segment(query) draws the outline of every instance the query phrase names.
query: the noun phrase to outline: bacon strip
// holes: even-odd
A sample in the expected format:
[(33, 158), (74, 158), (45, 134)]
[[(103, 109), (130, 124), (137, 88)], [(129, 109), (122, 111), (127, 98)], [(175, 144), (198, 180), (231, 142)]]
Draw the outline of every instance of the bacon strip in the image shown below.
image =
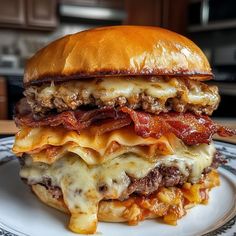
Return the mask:
[(207, 143), (209, 144), (212, 139), (212, 136), (216, 133), (221, 136), (229, 136), (236, 135), (236, 130), (232, 130), (224, 127), (217, 124), (207, 116), (197, 116), (191, 113), (178, 113), (174, 112), (162, 113), (158, 115), (152, 115), (148, 113), (138, 112), (126, 107), (120, 109), (125, 113), (129, 114), (134, 123), (135, 127), (135, 132), (140, 136), (145, 137), (143, 138), (150, 137), (159, 138), (163, 135), (169, 133), (173, 133), (179, 138), (187, 145), (196, 145), (202, 143)]
[[(102, 131), (102, 133), (123, 127), (130, 124), (131, 122), (129, 115), (111, 108), (103, 108), (101, 109), (96, 109), (88, 111), (76, 110), (78, 111), (68, 111), (64, 112), (54, 115), (50, 115), (46, 117), (38, 119), (34, 119), (32, 113), (22, 116), (18, 113), (15, 117), (15, 121), (18, 126), (25, 126), (34, 127), (49, 126), (53, 127), (58, 126), (63, 126), (67, 129), (71, 130), (75, 130), (78, 132), (94, 124), (98, 125)], [(101, 132), (100, 130), (96, 132)]]
[(91, 126), (91, 130), (98, 134), (101, 134), (130, 125), (133, 120), (135, 131), (139, 136), (146, 138), (149, 137), (159, 138), (163, 135), (170, 133), (174, 134), (183, 141), (186, 145), (196, 145), (202, 143), (210, 143), (213, 135), (217, 133), (219, 135), (224, 137), (229, 136), (236, 135), (236, 130), (232, 130), (219, 125), (213, 121), (207, 116), (197, 116), (191, 113), (178, 113), (174, 112), (162, 113), (158, 115), (154, 115), (147, 113), (133, 110), (126, 107), (124, 107), (119, 110), (112, 108), (108, 108), (96, 109), (88, 111), (76, 110), (78, 111), (68, 111), (38, 119), (35, 119), (31, 113), (27, 114), (16, 114), (15, 121), (18, 126), (27, 126), (31, 127), (50, 126), (54, 127), (57, 126), (64, 126), (66, 129), (79, 131)]

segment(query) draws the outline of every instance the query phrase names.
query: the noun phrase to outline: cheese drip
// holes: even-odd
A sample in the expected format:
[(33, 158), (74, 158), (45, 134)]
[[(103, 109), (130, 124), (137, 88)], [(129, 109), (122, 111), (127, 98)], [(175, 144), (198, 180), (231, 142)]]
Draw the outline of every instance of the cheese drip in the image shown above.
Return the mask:
[[(103, 199), (118, 199), (130, 184), (130, 179), (128, 176), (138, 179), (145, 177), (152, 169), (161, 165), (168, 166), (176, 166), (184, 175), (188, 170), (190, 171), (189, 182), (197, 182), (201, 176), (203, 169), (210, 166), (215, 152), (214, 144), (212, 143), (209, 145), (204, 144), (194, 147), (189, 147), (185, 146), (180, 148), (178, 143), (175, 154), (164, 156), (159, 156), (159, 158), (151, 160), (144, 159), (134, 154), (130, 153), (124, 154), (116, 158), (99, 165), (89, 166), (80, 158), (76, 154), (68, 153), (64, 156), (50, 165), (38, 162), (33, 162), (29, 155), (26, 159), (25, 165), (20, 172), (20, 176), (27, 179), (30, 184), (42, 183), (44, 178), (50, 178), (53, 186), (59, 186), (62, 191), (64, 200), (68, 208), (71, 213), (71, 217), (69, 226), (72, 231), (79, 233), (91, 233), (95, 232), (97, 223), (97, 217), (98, 203)], [(106, 192), (99, 191), (101, 186), (106, 186)]]

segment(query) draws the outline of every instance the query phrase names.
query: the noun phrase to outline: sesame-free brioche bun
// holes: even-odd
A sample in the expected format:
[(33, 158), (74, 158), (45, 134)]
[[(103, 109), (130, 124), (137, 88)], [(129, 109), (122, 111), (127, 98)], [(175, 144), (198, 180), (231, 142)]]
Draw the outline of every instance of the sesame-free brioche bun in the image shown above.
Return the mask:
[[(125, 206), (120, 204), (117, 204), (117, 201), (101, 201), (99, 204), (98, 215), (98, 219), (99, 221), (108, 222), (126, 222), (129, 220), (128, 219), (125, 215), (126, 210), (129, 208)], [(48, 190), (43, 186), (39, 184), (32, 185), (32, 187), (33, 191), (40, 200), (47, 205), (65, 213), (70, 214), (70, 213), (64, 202), (62, 198), (58, 199), (54, 198)], [(155, 214), (149, 213), (151, 214), (146, 215), (144, 219), (156, 218), (157, 216), (153, 215)]]
[(28, 60), (25, 71), (24, 80), (25, 85), (43, 82), (44, 81), (66, 81), (72, 79), (76, 79), (111, 76), (126, 76), (130, 75), (135, 76), (146, 75), (163, 76), (186, 76), (189, 78), (200, 80), (210, 79), (212, 75), (211, 69), (207, 59), (201, 50), (190, 40), (185, 37), (173, 32), (160, 28), (155, 27), (133, 26), (113, 26), (93, 29), (66, 36), (55, 41), (37, 52), (33, 57)]

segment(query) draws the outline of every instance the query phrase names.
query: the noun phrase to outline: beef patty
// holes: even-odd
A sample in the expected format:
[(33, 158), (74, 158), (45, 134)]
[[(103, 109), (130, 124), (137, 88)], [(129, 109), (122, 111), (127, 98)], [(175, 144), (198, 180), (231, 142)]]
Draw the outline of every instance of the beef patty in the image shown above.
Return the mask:
[(80, 106), (89, 105), (100, 107), (119, 107), (126, 106), (135, 109), (141, 109), (147, 112), (157, 114), (170, 111), (183, 112), (190, 111), (198, 115), (203, 114), (211, 115), (213, 111), (217, 108), (219, 101), (219, 96), (217, 87), (204, 84), (198, 81), (182, 78), (157, 78), (153, 77), (149, 79), (135, 78), (115, 78), (97, 79), (82, 81), (72, 81), (56, 84), (53, 83), (27, 87), (24, 93), (34, 113), (43, 116), (53, 110), (59, 112), (70, 110), (77, 110)]
[[(122, 194), (118, 200), (123, 200), (128, 198), (131, 194), (142, 195), (146, 196), (158, 190), (159, 187), (169, 187), (180, 186), (184, 184), (187, 180), (189, 176), (189, 171), (188, 174), (183, 175), (177, 167), (173, 166), (168, 167), (166, 166), (158, 166), (148, 173), (148, 175), (141, 179), (137, 179), (130, 177), (130, 184), (126, 190)], [(41, 183), (31, 182), (27, 181), (27, 179), (23, 179), (23, 181), (30, 185), (39, 184), (45, 187), (51, 194), (54, 198), (58, 199), (62, 197), (62, 193), (60, 187), (52, 185), (52, 180), (48, 177), (44, 177)], [(203, 176), (208, 173), (213, 169), (217, 169), (221, 165), (227, 162), (223, 155), (217, 151), (214, 156), (211, 166), (205, 168), (202, 174)], [(98, 190), (102, 193), (107, 191), (107, 185), (99, 185)], [(20, 162), (23, 167), (24, 163), (24, 157), (20, 158)]]

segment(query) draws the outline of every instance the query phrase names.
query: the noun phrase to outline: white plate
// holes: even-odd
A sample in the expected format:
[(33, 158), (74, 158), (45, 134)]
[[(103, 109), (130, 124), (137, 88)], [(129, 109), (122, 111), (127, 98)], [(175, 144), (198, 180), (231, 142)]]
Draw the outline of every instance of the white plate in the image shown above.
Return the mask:
[[(137, 226), (127, 226), (126, 224), (110, 223), (99, 223), (97, 235), (110, 236), (119, 236), (123, 235), (136, 236), (155, 236), (159, 235), (164, 236), (182, 235), (180, 236), (206, 235), (211, 236), (219, 235), (236, 236), (236, 230), (236, 146), (220, 142), (216, 142), (216, 146), (224, 153), (229, 161), (223, 168), (219, 168), (221, 179), (221, 186), (213, 189), (210, 194), (210, 201), (207, 206), (201, 205), (195, 207), (190, 210), (187, 215), (178, 222), (178, 226), (171, 226), (158, 222), (158, 220), (149, 220), (142, 222)], [(19, 164), (10, 151), (13, 142), (13, 138), (8, 138), (4, 139), (0, 139), (0, 236), (20, 236), (24, 235), (37, 236), (69, 236), (76, 235), (65, 229), (68, 222), (68, 216), (61, 213), (40, 203), (25, 184), (20, 179), (18, 175), (19, 169)]]

